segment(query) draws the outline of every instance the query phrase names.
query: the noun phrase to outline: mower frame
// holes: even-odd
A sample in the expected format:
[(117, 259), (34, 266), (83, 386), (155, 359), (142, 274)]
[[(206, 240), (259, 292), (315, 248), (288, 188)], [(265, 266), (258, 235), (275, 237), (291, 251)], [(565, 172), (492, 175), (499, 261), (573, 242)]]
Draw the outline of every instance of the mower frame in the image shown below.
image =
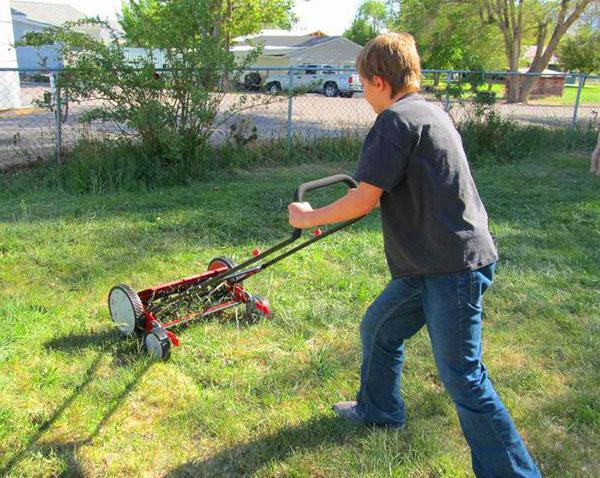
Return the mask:
[[(111, 317), (123, 335), (137, 335), (142, 337), (144, 346), (151, 355), (158, 359), (167, 359), (170, 355), (171, 345), (180, 346), (180, 340), (170, 329), (186, 325), (195, 320), (207, 317), (237, 306), (246, 305), (246, 314), (270, 319), (272, 312), (268, 300), (248, 293), (242, 284), (245, 280), (293, 254), (358, 221), (360, 217), (339, 224), (325, 231), (315, 230), (312, 237), (264, 262), (265, 258), (283, 250), (302, 237), (302, 229), (294, 229), (291, 237), (263, 252), (257, 249), (253, 250), (253, 257), (239, 265), (224, 257), (217, 257), (210, 261), (207, 271), (181, 279), (147, 288), (137, 292), (127, 285), (121, 284), (112, 288), (109, 294), (108, 301)], [(349, 188), (356, 188), (358, 183), (352, 178), (344, 173), (301, 184), (294, 194), (294, 202), (302, 202), (306, 192), (344, 182)], [(205, 303), (199, 304), (199, 310), (183, 316), (167, 320), (160, 320), (161, 309), (193, 295), (195, 299)], [(210, 304), (210, 299), (218, 290), (221, 297), (216, 304)]]

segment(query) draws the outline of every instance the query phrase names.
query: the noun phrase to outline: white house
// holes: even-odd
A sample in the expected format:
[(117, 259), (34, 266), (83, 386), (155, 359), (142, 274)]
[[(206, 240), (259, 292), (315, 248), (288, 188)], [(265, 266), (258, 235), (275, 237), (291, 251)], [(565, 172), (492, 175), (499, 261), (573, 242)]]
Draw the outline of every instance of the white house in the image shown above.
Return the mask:
[[(10, 5), (15, 41), (19, 41), (27, 32), (39, 32), (50, 26), (58, 26), (67, 21), (75, 21), (87, 17), (84, 13), (66, 4), (50, 4), (31, 1), (10, 0)], [(20, 69), (52, 69), (61, 67), (62, 63), (55, 50), (50, 47), (35, 48), (31, 47), (17, 47), (17, 64)], [(102, 31), (98, 26), (81, 27), (81, 31), (88, 33), (97, 39), (102, 39)]]

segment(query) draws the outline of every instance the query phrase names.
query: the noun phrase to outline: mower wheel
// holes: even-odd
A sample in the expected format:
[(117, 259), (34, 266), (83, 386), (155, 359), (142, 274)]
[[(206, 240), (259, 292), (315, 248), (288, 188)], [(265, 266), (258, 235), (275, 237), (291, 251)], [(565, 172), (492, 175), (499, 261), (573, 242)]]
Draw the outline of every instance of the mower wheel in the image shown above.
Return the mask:
[(156, 328), (151, 332), (146, 334), (144, 338), (144, 345), (147, 351), (154, 359), (161, 360), (167, 360), (170, 356), (171, 343), (164, 328)]
[(232, 269), (237, 266), (236, 262), (232, 259), (228, 257), (221, 256), (213, 258), (209, 263), (208, 271), (225, 267), (228, 269)]
[(112, 288), (109, 294), (108, 303), (111, 317), (123, 335), (130, 335), (138, 329), (142, 328), (144, 323), (143, 312), (144, 308), (138, 295), (129, 285), (121, 284)]
[[(249, 322), (255, 323), (262, 319), (266, 319), (268, 320), (272, 318), (272, 311), (270, 303), (265, 297), (259, 296), (255, 296), (250, 299), (246, 304), (246, 311), (245, 315)], [(258, 308), (257, 301), (263, 306)]]

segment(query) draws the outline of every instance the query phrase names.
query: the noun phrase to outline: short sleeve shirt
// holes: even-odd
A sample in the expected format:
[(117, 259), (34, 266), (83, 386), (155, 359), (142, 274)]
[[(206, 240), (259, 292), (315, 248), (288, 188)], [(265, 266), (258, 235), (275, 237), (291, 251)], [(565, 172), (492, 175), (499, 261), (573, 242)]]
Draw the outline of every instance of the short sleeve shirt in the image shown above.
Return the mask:
[(386, 258), (393, 277), (449, 273), (480, 268), (498, 260), (497, 252), (488, 228), (488, 218), (472, 177), (460, 136), (446, 113), (437, 105), (427, 102), (419, 94), (410, 94), (402, 98), (379, 114), (363, 145), (355, 179), (383, 189), (380, 205)]

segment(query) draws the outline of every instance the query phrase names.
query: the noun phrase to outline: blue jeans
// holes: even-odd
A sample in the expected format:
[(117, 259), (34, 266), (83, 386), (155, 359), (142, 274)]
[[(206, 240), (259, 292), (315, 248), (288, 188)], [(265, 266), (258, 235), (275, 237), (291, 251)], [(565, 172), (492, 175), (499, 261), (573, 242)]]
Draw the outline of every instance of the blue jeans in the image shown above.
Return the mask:
[(388, 423), (401, 424), (405, 423), (405, 407), (400, 393), (401, 377), (404, 358), (404, 341), (427, 325), (434, 357), (441, 381), (454, 402), (465, 438), (470, 447), (473, 469), (477, 477), (540, 477), (540, 473), (528, 452), (509, 414), (494, 389), (481, 358), (482, 296), (493, 280), (495, 263), (477, 270), (431, 276), (407, 277), (393, 280), (368, 309), (361, 324), (363, 359), (361, 370), (361, 386), (358, 396), (359, 412), (366, 423), (384, 424)]

